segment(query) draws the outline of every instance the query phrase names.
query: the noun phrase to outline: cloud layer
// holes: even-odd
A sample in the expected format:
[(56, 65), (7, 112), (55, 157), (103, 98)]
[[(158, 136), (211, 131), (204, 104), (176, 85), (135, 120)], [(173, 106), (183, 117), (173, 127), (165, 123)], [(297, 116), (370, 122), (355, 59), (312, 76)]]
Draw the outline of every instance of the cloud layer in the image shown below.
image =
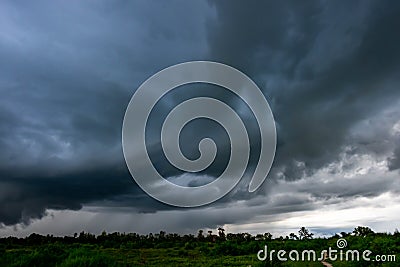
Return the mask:
[[(240, 229), (239, 225), (257, 221), (256, 214), (263, 213), (271, 222), (281, 219), (285, 213), (316, 211), (328, 204), (340, 209), (340, 204), (349, 201), (356, 209), (364, 198), (398, 202), (392, 196), (398, 194), (398, 170), (400, 166), (400, 93), (399, 89), (400, 53), (399, 19), (400, 4), (395, 2), (357, 1), (338, 3), (319, 1), (252, 2), (244, 4), (239, 1), (220, 1), (198, 2), (172, 1), (167, 4), (155, 1), (98, 3), (39, 1), (34, 4), (7, 1), (0, 4), (0, 187), (0, 222), (5, 225), (25, 224), (46, 215), (46, 211), (72, 210), (79, 213), (82, 207), (100, 212), (111, 208), (127, 208), (143, 226), (158, 216), (165, 218), (177, 217), (169, 227), (174, 230), (227, 225), (233, 229)], [(250, 132), (253, 151), (246, 179), (227, 196), (210, 206), (186, 211), (189, 215), (151, 199), (133, 182), (125, 166), (121, 148), (121, 128), (125, 109), (135, 89), (152, 74), (168, 66), (190, 60), (213, 60), (231, 65), (241, 70), (256, 81), (271, 104), (278, 128), (278, 146), (275, 162), (267, 182), (254, 194), (247, 193), (247, 184), (257, 158), (257, 126), (244, 103), (217, 88), (194, 86), (167, 96), (156, 108), (150, 127), (149, 145), (151, 158), (158, 169), (177, 183), (197, 185), (218, 175), (225, 166), (229, 148), (225, 132), (210, 121), (193, 122), (182, 134), (183, 153), (196, 158), (198, 141), (209, 134), (216, 139), (220, 153), (213, 165), (199, 176), (193, 176), (177, 171), (166, 162), (158, 140), (160, 124), (166, 113), (178, 103), (194, 95), (205, 94), (220, 98), (238, 110)], [(138, 226), (139, 231), (148, 231), (161, 225), (150, 227)], [(101, 225), (114, 225), (107, 221)]]

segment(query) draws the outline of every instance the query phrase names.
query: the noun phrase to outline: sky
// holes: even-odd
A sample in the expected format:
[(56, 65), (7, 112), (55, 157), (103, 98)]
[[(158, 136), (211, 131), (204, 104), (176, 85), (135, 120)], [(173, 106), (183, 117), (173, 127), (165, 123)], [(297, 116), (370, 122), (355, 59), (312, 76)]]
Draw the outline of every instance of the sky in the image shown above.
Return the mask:
[[(321, 235), (350, 231), (358, 225), (370, 226), (374, 231), (391, 232), (400, 227), (400, 66), (400, 3), (393, 1), (222, 1), (157, 1), (1, 1), (0, 9), (0, 236), (25, 236), (34, 232), (43, 234), (68, 235), (84, 230), (97, 234), (103, 231), (137, 232), (142, 234), (161, 231), (195, 234), (200, 229), (215, 229), (222, 226), (229, 232), (271, 233), (285, 235), (304, 226)], [(135, 90), (149, 77), (168, 66), (194, 60), (210, 60), (230, 65), (242, 71), (257, 83), (271, 106), (277, 129), (278, 142), (274, 164), (266, 180), (256, 192), (248, 193), (247, 187), (258, 156), (259, 139), (254, 118), (245, 104), (217, 86), (188, 85), (186, 89), (178, 88), (161, 100), (150, 117), (148, 143), (150, 156), (156, 168), (168, 179), (177, 183), (197, 184), (211, 181), (223, 171), (229, 157), (229, 139), (218, 124), (202, 119), (189, 123), (182, 132), (181, 141), (183, 154), (196, 158), (198, 142), (207, 135), (215, 138), (219, 153), (211, 167), (198, 174), (182, 172), (170, 165), (163, 154), (159, 139), (160, 124), (170, 110), (182, 101), (199, 94), (219, 97), (236, 110), (246, 124), (253, 148), (246, 176), (229, 194), (214, 203), (198, 208), (177, 208), (158, 202), (142, 191), (132, 178), (124, 161), (121, 138), (124, 113)]]

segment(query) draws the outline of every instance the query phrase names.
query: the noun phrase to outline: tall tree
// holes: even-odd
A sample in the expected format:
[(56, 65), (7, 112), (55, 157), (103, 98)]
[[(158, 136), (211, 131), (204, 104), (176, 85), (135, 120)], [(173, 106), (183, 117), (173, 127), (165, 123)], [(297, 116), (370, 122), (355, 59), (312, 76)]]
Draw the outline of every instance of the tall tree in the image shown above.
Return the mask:
[(302, 226), (298, 232), (299, 234), (299, 238), (302, 240), (307, 240), (312, 239), (312, 238), (314, 234), (310, 232), (307, 228), (303, 227)]

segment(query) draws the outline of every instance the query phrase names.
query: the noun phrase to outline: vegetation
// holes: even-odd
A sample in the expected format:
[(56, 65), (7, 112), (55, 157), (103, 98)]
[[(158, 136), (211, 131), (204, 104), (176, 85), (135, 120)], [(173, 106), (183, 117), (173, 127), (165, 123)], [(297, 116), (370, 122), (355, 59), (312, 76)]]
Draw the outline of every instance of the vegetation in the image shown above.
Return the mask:
[(98, 236), (83, 232), (72, 236), (58, 237), (33, 234), (25, 238), (8, 237), (0, 239), (0, 266), (56, 266), (61, 267), (78, 266), (220, 266), (323, 266), (320, 261), (314, 261), (298, 262), (289, 260), (285, 262), (278, 261), (276, 257), (263, 261), (257, 260), (257, 252), (268, 246), (268, 251), (275, 250), (284, 250), (288, 252), (292, 250), (300, 251), (314, 249), (318, 258), (323, 249), (330, 247), (337, 249), (337, 240), (344, 237), (348, 243), (345, 249), (364, 251), (371, 250), (374, 255), (396, 255), (396, 262), (376, 262), (354, 261), (346, 262), (338, 260), (331, 262), (335, 266), (399, 266), (400, 256), (400, 235), (397, 230), (393, 234), (387, 233), (374, 233), (369, 227), (356, 227), (352, 233), (340, 233), (328, 238), (317, 238), (306, 228), (302, 227), (297, 234), (292, 233), (285, 237), (280, 236), (275, 238), (269, 233), (254, 235), (246, 233), (226, 233), (223, 228), (218, 228), (216, 234), (209, 230), (206, 235), (202, 229), (195, 235), (166, 234), (163, 230), (156, 234), (140, 235), (133, 233), (108, 233), (104, 232)]

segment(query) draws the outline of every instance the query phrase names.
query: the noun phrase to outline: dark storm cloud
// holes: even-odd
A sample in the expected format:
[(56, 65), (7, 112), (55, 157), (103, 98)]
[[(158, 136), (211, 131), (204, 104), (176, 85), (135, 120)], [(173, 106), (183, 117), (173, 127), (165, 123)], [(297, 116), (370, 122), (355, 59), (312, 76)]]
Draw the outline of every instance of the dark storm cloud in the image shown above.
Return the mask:
[(11, 224), (41, 217), (47, 208), (79, 209), (83, 203), (101, 200), (129, 192), (137, 196), (145, 196), (133, 182), (125, 167), (121, 146), (121, 131), (123, 115), (134, 89), (155, 72), (169, 65), (184, 61), (202, 58), (207, 49), (203, 25), (207, 17), (200, 12), (210, 10), (206, 3), (189, 4), (182, 1), (159, 3), (154, 1), (138, 2), (98, 2), (94, 3), (41, 1), (34, 3), (10, 2), (1, 3), (0, 14), (0, 120), (0, 181), (1, 185), (0, 222)]
[[(316, 199), (346, 199), (356, 196), (373, 196), (393, 189), (392, 179), (382, 179), (381, 184), (374, 181), (356, 186), (363, 178), (330, 184), (316, 183), (288, 191), (276, 186), (280, 177), (294, 182), (300, 181), (330, 163), (341, 160), (339, 154), (349, 145), (348, 154), (373, 153), (377, 157), (392, 150), (398, 135), (383, 134), (379, 129), (388, 130), (396, 120), (395, 116), (383, 124), (379, 119), (368, 125), (361, 124), (399, 100), (400, 38), (397, 32), (400, 27), (400, 4), (395, 2), (357, 1), (334, 3), (318, 1), (249, 1), (225, 1), (191, 2), (186, 1), (98, 2), (92, 3), (43, 1), (32, 3), (2, 2), (0, 10), (0, 186), (0, 222), (11, 224), (41, 217), (47, 209), (80, 209), (82, 205), (129, 206), (139, 212), (152, 213), (174, 209), (150, 198), (133, 183), (126, 169), (121, 150), (121, 129), (124, 112), (133, 91), (148, 77), (167, 66), (185, 61), (209, 59), (229, 64), (241, 70), (257, 82), (270, 102), (278, 127), (278, 150), (270, 180), (254, 196), (247, 192), (248, 177), (228, 195), (203, 211), (192, 209), (202, 215), (176, 222), (177, 228), (195, 220), (192, 227), (201, 227), (246, 221), (257, 211), (275, 215), (289, 211), (317, 209)], [(218, 174), (226, 163), (226, 148), (217, 141), (226, 137), (222, 129), (204, 122), (197, 122), (183, 132), (182, 141), (184, 154), (196, 158), (198, 141), (207, 134), (201, 129), (212, 129), (221, 153), (213, 168), (204, 173), (207, 179)], [(173, 180), (180, 174), (166, 163), (158, 140), (157, 125), (150, 134), (149, 148), (153, 163)], [(252, 146), (256, 148), (259, 142), (253, 119), (240, 101), (210, 88), (208, 92), (224, 99), (242, 113), (249, 121), (247, 125), (253, 135)], [(190, 95), (166, 97), (159, 106), (161, 113)], [(240, 199), (248, 201), (241, 210), (228, 209), (224, 217), (219, 209)], [(396, 149), (389, 161), (389, 169), (398, 169), (400, 153)], [(271, 210), (257, 207), (270, 203)], [(155, 114), (155, 125), (163, 116)], [(252, 169), (257, 155), (252, 153)], [(191, 184), (202, 182), (194, 179)]]
[(83, 171), (76, 173), (71, 173), (51, 178), (37, 177), (33, 176), (26, 178), (9, 178), (2, 177), (0, 184), (0, 216), (3, 224), (15, 224), (16, 222), (29, 223), (31, 219), (40, 218), (45, 215), (46, 209), (68, 209), (77, 210), (81, 208), (83, 203), (95, 200), (99, 200), (114, 196), (116, 194), (122, 194), (127, 192), (131, 185), (128, 173), (124, 170), (113, 168), (102, 169), (100, 166), (96, 171)]
[(275, 162), (275, 168), (283, 167), (287, 179), (295, 179), (302, 175), (302, 166), (298, 167), (293, 161), (304, 162), (308, 172), (315, 170), (336, 159), (345, 144), (349, 146), (347, 138), (352, 127), (358, 122), (392, 104), (399, 99), (399, 81), (398, 76), (400, 64), (400, 38), (396, 31), (400, 25), (398, 14), (400, 7), (399, 3), (355, 1), (337, 4), (315, 1), (299, 2), (295, 1), (269, 2), (254, 1), (243, 5), (238, 1), (213, 1), (218, 13), (215, 31), (210, 31), (209, 38), (212, 55), (219, 60), (242, 68), (265, 88), (265, 94), (271, 101), (278, 128), (279, 145)]
[(391, 170), (395, 170), (400, 169), (400, 144), (398, 144), (398, 145), (394, 152), (393, 156), (389, 158), (389, 169)]

